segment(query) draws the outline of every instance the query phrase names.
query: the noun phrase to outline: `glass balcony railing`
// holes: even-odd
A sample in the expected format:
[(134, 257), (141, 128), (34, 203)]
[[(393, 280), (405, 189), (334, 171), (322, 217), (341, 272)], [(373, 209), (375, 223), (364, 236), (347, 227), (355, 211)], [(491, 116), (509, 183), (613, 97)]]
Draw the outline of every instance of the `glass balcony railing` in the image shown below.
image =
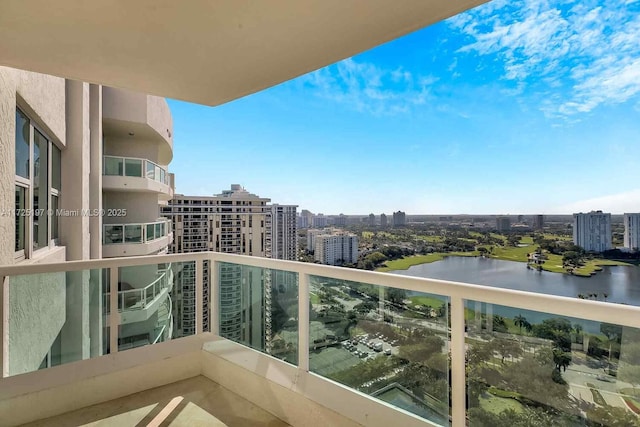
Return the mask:
[[(144, 277), (145, 270), (149, 270), (146, 266), (140, 267), (122, 267), (120, 272), (120, 279), (118, 283), (118, 311), (121, 312), (129, 310), (141, 310), (152, 304), (161, 293), (166, 290), (168, 291), (173, 285), (174, 276), (171, 264), (165, 266), (161, 265), (157, 267), (157, 271), (152, 271), (151, 274), (157, 276), (147, 285), (141, 288), (123, 289), (131, 287), (131, 284), (124, 278), (132, 276)], [(110, 299), (110, 292), (105, 292), (105, 306), (109, 314), (107, 301)]]
[(111, 156), (105, 155), (103, 158), (103, 175), (108, 176), (120, 176), (144, 178), (159, 182), (166, 185), (170, 185), (169, 178), (169, 174), (166, 169), (147, 159), (125, 157)]
[(111, 224), (103, 224), (103, 244), (138, 244), (147, 243), (166, 236), (170, 233), (171, 225), (170, 220), (163, 220), (150, 223)]
[[(301, 391), (321, 405), (359, 421), (364, 407), (391, 412), (401, 420), (422, 420), (423, 425), (486, 426), (638, 426), (640, 410), (640, 312), (638, 307), (459, 283), (221, 253), (203, 252), (189, 254), (107, 259), (56, 264), (0, 267), (0, 273), (9, 285), (7, 309), (9, 314), (6, 376), (170, 340), (175, 320), (183, 330), (208, 340), (203, 349), (292, 390), (301, 390), (307, 385), (324, 392)], [(149, 332), (126, 332), (118, 318), (142, 312), (138, 309), (151, 304), (165, 289), (174, 306), (166, 300), (157, 307), (156, 317), (148, 319)], [(147, 271), (160, 275), (142, 289), (119, 289), (117, 296), (110, 294), (128, 277), (139, 279)], [(84, 319), (92, 323), (83, 330), (64, 320)], [(353, 398), (354, 405), (336, 404), (337, 395)], [(58, 334), (70, 338), (75, 331), (77, 339), (58, 339)], [(188, 310), (180, 303), (193, 298)], [(86, 331), (102, 339), (86, 339)], [(85, 303), (88, 316), (79, 316), (83, 309)], [(119, 316), (98, 315), (117, 311)], [(210, 325), (203, 326), (205, 312)]]

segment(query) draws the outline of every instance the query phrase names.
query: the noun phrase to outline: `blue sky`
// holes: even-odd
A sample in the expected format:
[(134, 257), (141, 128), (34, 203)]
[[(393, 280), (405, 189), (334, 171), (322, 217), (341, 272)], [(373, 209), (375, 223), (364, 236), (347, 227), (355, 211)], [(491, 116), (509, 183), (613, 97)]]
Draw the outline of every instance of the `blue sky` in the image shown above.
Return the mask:
[(169, 168), (176, 174), (176, 192), (194, 195), (217, 194), (234, 182), (276, 203), (295, 204), (314, 212), (355, 214), (388, 213), (399, 209), (411, 213), (569, 213), (597, 209), (620, 213), (640, 210), (640, 0), (579, 1), (495, 0), (476, 9), (273, 88), (215, 108), (169, 100), (174, 119), (174, 159)]

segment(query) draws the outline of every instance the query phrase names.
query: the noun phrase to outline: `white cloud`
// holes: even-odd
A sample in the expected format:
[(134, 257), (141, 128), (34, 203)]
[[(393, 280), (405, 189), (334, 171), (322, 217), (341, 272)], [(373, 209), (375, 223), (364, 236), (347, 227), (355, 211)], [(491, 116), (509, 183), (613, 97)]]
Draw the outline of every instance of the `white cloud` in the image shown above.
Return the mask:
[(630, 191), (573, 202), (565, 205), (559, 206), (555, 209), (553, 209), (553, 213), (560, 213), (564, 214), (568, 213), (585, 212), (593, 210), (600, 210), (618, 214), (628, 212), (636, 212), (640, 211), (640, 189)]
[(392, 70), (382, 68), (370, 63), (358, 62), (350, 58), (333, 65), (319, 70), (302, 77), (303, 85), (311, 88), (312, 93), (317, 96), (344, 104), (358, 111), (368, 112), (377, 115), (392, 115), (405, 113), (417, 106), (425, 104), (430, 96), (430, 88), (438, 79), (432, 76), (415, 75), (409, 71), (402, 68), (397, 68)]
[(640, 94), (640, 9), (637, 1), (609, 0), (600, 4), (593, 0), (577, 1), (545, 0), (520, 0), (509, 2), (503, 1), (491, 2), (448, 21), (452, 28), (465, 36), (470, 42), (459, 49), (458, 53), (475, 53), (481, 55), (498, 55), (503, 64), (503, 78), (529, 84), (533, 83), (546, 86), (539, 95), (541, 99), (540, 109), (549, 117), (564, 117), (589, 112), (601, 105), (623, 103)]

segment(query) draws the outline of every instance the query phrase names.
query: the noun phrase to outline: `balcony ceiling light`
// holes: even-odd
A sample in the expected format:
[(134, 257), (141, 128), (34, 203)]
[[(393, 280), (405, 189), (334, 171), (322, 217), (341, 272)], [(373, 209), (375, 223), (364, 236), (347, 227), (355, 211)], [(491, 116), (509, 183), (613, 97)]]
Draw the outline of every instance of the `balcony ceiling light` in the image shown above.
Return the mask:
[(192, 0), (188, 2), (148, 0), (55, 1), (45, 0), (5, 0), (0, 3), (0, 65), (13, 67), (209, 105), (218, 105), (258, 91), (354, 55), (485, 2), (485, 0), (282, 0), (278, 1)]

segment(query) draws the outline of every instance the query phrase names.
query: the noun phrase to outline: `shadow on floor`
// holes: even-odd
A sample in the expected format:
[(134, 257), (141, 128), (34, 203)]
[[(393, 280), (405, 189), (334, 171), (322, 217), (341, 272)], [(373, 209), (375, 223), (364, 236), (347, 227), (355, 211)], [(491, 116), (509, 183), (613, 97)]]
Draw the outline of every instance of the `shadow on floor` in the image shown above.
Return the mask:
[(192, 378), (127, 396), (107, 402), (95, 405), (54, 417), (28, 424), (29, 427), (43, 426), (58, 426), (62, 427), (81, 426), (130, 426), (134, 427), (153, 426), (209, 426), (220, 427), (224, 426), (235, 427), (283, 427), (289, 425), (243, 398), (202, 376)]

